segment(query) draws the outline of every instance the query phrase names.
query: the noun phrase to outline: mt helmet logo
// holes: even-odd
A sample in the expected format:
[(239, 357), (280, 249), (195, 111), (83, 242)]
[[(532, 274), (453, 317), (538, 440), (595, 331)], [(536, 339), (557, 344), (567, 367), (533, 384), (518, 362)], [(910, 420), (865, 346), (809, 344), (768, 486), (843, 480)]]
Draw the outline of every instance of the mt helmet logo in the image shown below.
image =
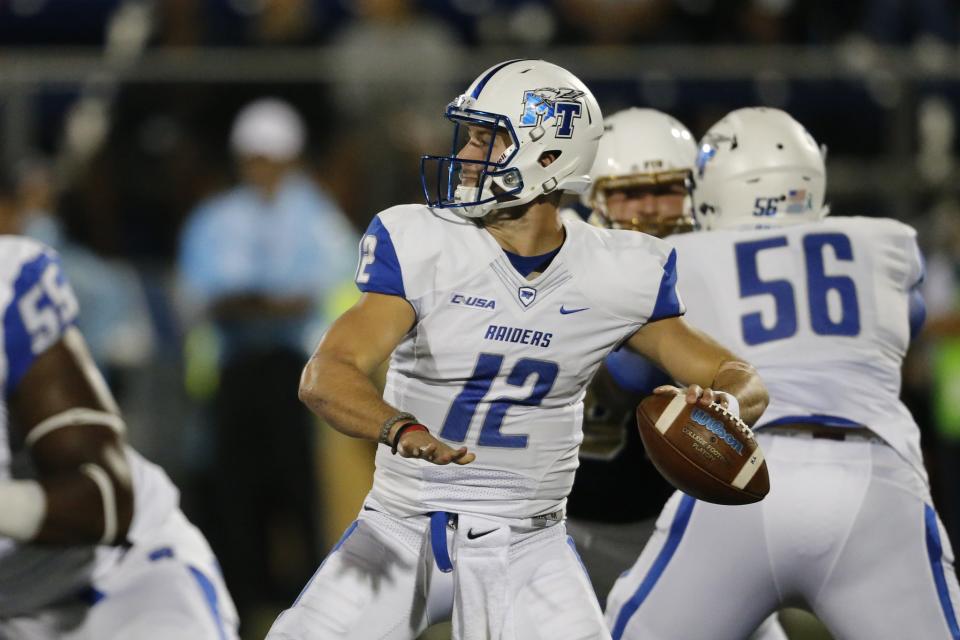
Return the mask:
[(696, 161), (697, 174), (699, 178), (703, 178), (707, 164), (714, 158), (721, 144), (728, 144), (731, 151), (736, 149), (739, 145), (736, 135), (732, 136), (717, 132), (706, 135), (700, 147)]
[(555, 88), (545, 87), (532, 90), (526, 90), (523, 95), (523, 109), (518, 126), (522, 128), (540, 126), (546, 120), (554, 119), (555, 137), (560, 138), (571, 138), (574, 128), (573, 120), (581, 117), (582, 105), (579, 99), (584, 95), (584, 91), (568, 88)]
[(535, 300), (537, 292), (535, 288), (527, 286), (523, 286), (518, 289), (518, 297), (520, 301), (525, 307), (529, 307)]

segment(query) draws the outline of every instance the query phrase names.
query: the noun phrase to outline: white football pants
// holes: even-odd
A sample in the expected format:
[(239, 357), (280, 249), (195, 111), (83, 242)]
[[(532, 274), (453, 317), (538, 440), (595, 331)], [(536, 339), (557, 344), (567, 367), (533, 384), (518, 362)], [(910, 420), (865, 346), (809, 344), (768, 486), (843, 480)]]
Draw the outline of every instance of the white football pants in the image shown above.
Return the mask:
[(411, 640), (432, 624), (454, 618), (454, 638), (486, 638), (490, 640), (608, 640), (609, 636), (596, 597), (562, 523), (539, 529), (519, 530), (502, 524), (516, 521), (460, 516), (457, 528), (445, 527), (439, 529), (446, 542), (454, 572), (442, 573), (432, 550), (430, 520), (427, 516), (393, 517), (368, 497), (358, 519), (335, 546), (294, 604), (277, 619), (268, 635), (268, 640)]
[(618, 580), (609, 596), (606, 615), (614, 640), (743, 640), (770, 614), (780, 606), (800, 606), (813, 612), (838, 640), (960, 639), (956, 615), (960, 599), (951, 546), (932, 505), (926, 480), (891, 448), (881, 443), (816, 439), (760, 434), (758, 438), (768, 460), (771, 489), (764, 501), (746, 506), (723, 506), (700, 502), (678, 492), (668, 501), (658, 521), (656, 532), (633, 567)]
[[(587, 569), (595, 591), (602, 606), (615, 582), (640, 554), (655, 530), (655, 518), (629, 523), (602, 523), (585, 520), (575, 520), (571, 518), (567, 522), (568, 532), (575, 542), (581, 558)], [(774, 613), (748, 638), (752, 640), (789, 640)]]
[(76, 601), (38, 611), (33, 615), (0, 620), (0, 639), (10, 640), (236, 640), (238, 619), (231, 597), (227, 591), (214, 556), (202, 534), (176, 509), (161, 529), (126, 552), (120, 561), (95, 578), (91, 589)]

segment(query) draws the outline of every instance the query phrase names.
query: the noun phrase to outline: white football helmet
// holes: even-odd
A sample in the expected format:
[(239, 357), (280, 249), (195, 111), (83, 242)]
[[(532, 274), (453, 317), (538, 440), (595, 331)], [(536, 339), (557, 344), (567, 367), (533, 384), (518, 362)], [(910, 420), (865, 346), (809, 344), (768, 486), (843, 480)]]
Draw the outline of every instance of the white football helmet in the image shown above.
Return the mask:
[[(472, 218), (482, 217), (492, 210), (524, 204), (541, 195), (560, 190), (581, 193), (590, 186), (589, 173), (603, 129), (603, 120), (599, 106), (589, 89), (569, 71), (543, 60), (511, 60), (491, 67), (479, 76), (468, 89), (448, 106), (445, 115), (455, 125), (452, 150), (449, 156), (423, 156), (421, 160), (421, 177), (427, 204), (432, 207), (452, 208), (461, 215)], [(457, 159), (463, 131), (468, 125), (506, 132), (511, 140), (508, 148), (497, 158), (492, 157), (494, 135), (484, 161)], [(460, 185), (461, 169), (466, 164), (480, 165), (476, 186)], [(541, 165), (541, 156), (551, 151), (557, 158), (546, 166)]]
[[(692, 207), (689, 195), (692, 188), (692, 176), (697, 157), (697, 144), (689, 130), (675, 118), (655, 109), (628, 108), (605, 119), (605, 132), (600, 142), (596, 158), (590, 173), (592, 180), (591, 188), (580, 197), (583, 204), (591, 208), (599, 222), (604, 226), (638, 230), (662, 237), (671, 233), (690, 230), (693, 226)], [(606, 205), (607, 196), (611, 190), (631, 189), (652, 190), (675, 187), (679, 183), (687, 194), (684, 204), (684, 212), (680, 217), (668, 220), (650, 219), (612, 220)]]
[(705, 229), (740, 227), (773, 227), (821, 219), (827, 212), (824, 203), (826, 183), (824, 151), (804, 127), (788, 114), (778, 109), (759, 107), (735, 110), (713, 125), (701, 140), (694, 194), (694, 213), (699, 224)]

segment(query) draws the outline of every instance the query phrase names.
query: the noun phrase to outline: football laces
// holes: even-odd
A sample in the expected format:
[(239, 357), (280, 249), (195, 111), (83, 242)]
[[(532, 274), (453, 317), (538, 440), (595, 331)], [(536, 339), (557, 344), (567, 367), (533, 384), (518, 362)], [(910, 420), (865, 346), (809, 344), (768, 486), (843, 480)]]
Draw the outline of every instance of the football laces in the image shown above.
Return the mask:
[(710, 406), (716, 409), (720, 414), (734, 422), (737, 428), (750, 440), (754, 440), (754, 434), (750, 428), (740, 417), (735, 415), (726, 409), (726, 407), (714, 401)]

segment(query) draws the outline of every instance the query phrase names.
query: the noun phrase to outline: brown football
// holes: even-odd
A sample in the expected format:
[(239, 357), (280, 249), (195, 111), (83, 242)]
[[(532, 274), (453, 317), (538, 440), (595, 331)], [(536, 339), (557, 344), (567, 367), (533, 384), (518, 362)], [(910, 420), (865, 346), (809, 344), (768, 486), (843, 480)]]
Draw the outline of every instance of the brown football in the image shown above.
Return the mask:
[(637, 408), (638, 428), (649, 458), (662, 475), (678, 489), (695, 498), (713, 503), (733, 505), (753, 503), (763, 499), (769, 491), (769, 477), (763, 454), (749, 428), (743, 422), (716, 403), (708, 407), (688, 404), (683, 395), (662, 394), (647, 396)]

